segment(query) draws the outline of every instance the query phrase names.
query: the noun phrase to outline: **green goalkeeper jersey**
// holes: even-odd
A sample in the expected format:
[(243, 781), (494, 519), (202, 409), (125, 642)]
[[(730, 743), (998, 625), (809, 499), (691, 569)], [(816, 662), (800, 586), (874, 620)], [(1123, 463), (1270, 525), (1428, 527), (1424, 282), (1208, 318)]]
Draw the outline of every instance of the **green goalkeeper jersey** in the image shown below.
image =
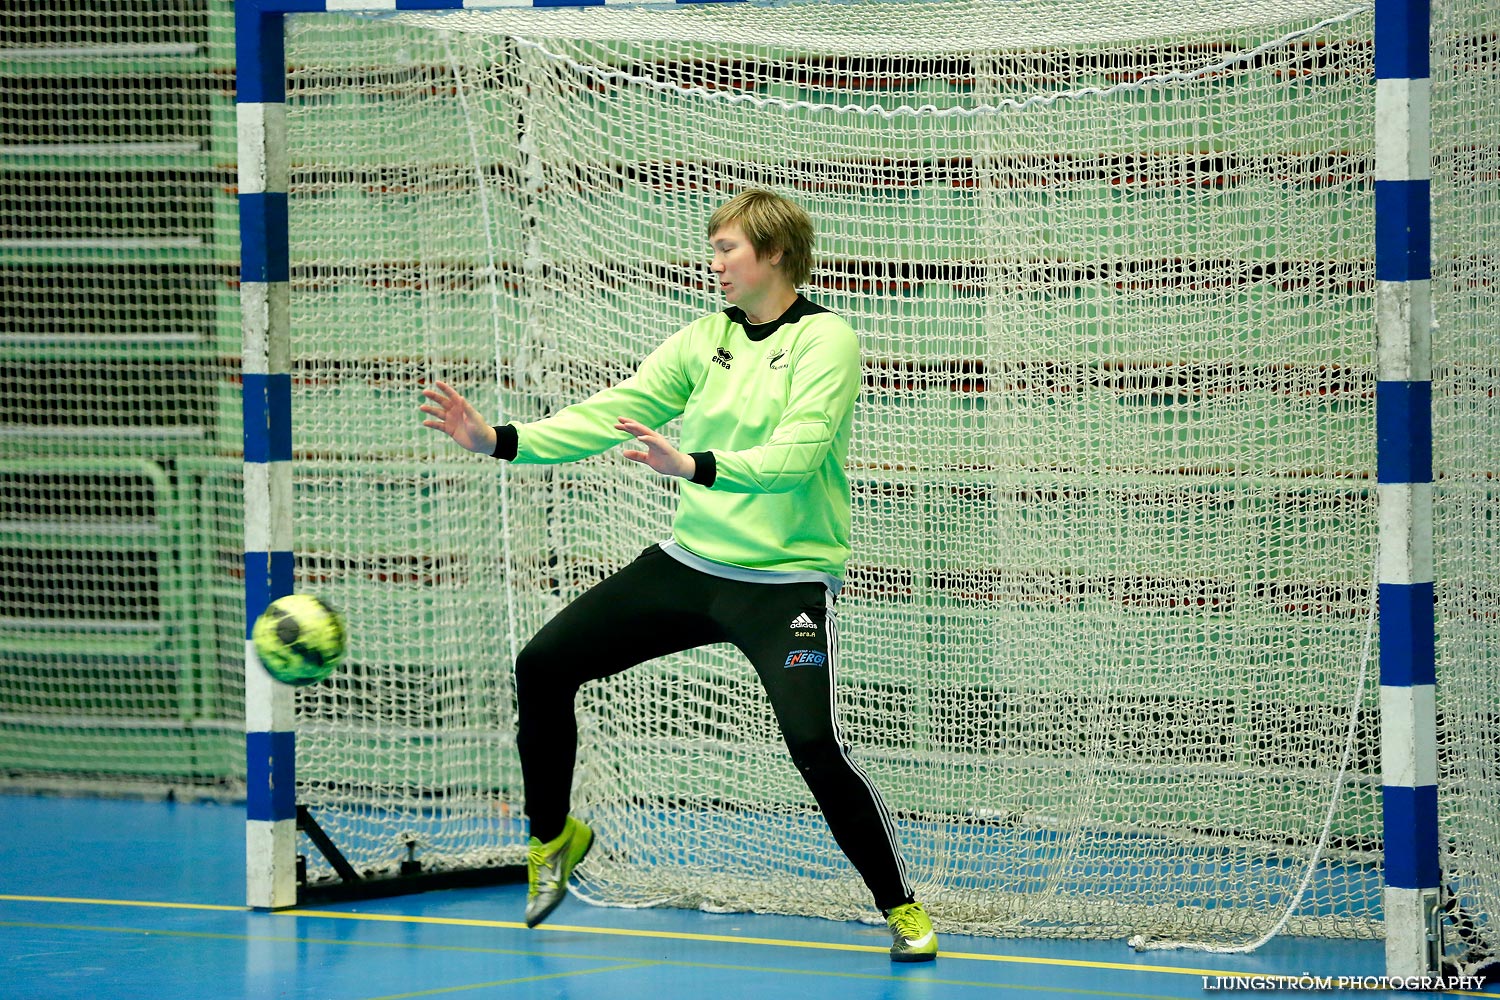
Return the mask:
[(498, 428), (497, 456), (521, 463), (564, 463), (600, 453), (629, 439), (614, 427), (620, 415), (657, 429), (681, 415), (680, 450), (694, 455), (697, 472), (683, 487), (667, 549), (678, 558), (718, 575), (821, 580), (837, 591), (850, 553), (850, 488), (844, 468), (851, 434), (853, 406), (861, 385), (859, 348), (854, 331), (841, 318), (801, 297), (773, 323), (755, 326), (736, 307), (696, 320), (670, 337), (643, 361), (633, 376), (545, 419)]

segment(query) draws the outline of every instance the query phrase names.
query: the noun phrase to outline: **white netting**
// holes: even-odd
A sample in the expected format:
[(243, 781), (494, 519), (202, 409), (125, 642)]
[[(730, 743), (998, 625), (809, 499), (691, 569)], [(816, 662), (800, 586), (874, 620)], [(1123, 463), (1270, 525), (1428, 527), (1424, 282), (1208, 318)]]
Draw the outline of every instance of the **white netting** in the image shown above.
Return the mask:
[[(810, 296), (845, 315), (861, 335), (866, 368), (852, 455), (856, 550), (841, 603), (842, 711), (858, 754), (893, 806), (921, 894), (948, 929), (1249, 941), (1278, 923), (1328, 835), (1290, 929), (1323, 934), (1378, 934), (1378, 776), (1371, 673), (1362, 674), (1374, 539), (1370, 14), (1347, 5), (1087, 5), (964, 2), (485, 14), (379, 20), (295, 18), (289, 32), (297, 443), (299, 587), (326, 594), (349, 614), (355, 669), (300, 701), (299, 793), (361, 865), (390, 864), (413, 829), (426, 856), (464, 864), (520, 841), (509, 668), (515, 647), (570, 598), (669, 532), (671, 489), (612, 455), (557, 469), (504, 469), (418, 427), (416, 383), (435, 376), (464, 387), (494, 419), (534, 419), (618, 379), (687, 319), (720, 306), (705, 280), (707, 214), (744, 185), (773, 186), (807, 205), (822, 234)], [(746, 663), (716, 647), (640, 668), (583, 692), (576, 808), (600, 833), (581, 891), (598, 900), (863, 916), (871, 903), (814, 812)]]
[(1500, 688), (1500, 567), (1496, 560), (1497, 477), (1500, 473), (1500, 293), (1500, 274), (1494, 249), (1500, 245), (1500, 110), (1494, 98), (1500, 90), (1500, 5), (1491, 0), (1464, 0), (1435, 10), (1433, 44), (1434, 365), (1434, 536), (1437, 603), (1440, 820), (1445, 854), (1443, 864), (1451, 920), (1449, 936), (1457, 961), (1471, 969), (1500, 955), (1500, 779), (1500, 717), (1494, 703)]
[[(239, 428), (220, 426), (221, 400), (234, 400), (220, 336), (235, 325), (232, 291), (237, 259), (232, 186), (233, 114), (214, 116), (230, 93), (233, 27), (201, 0), (97, 4), (66, 2), (0, 6), (0, 786), (243, 796), (242, 667), (213, 657), (214, 595), (204, 556), (218, 539), (203, 495), (222, 464), (238, 468)], [(240, 504), (238, 488), (213, 498), (231, 511)], [(243, 581), (226, 581), (236, 602), (242, 604)]]

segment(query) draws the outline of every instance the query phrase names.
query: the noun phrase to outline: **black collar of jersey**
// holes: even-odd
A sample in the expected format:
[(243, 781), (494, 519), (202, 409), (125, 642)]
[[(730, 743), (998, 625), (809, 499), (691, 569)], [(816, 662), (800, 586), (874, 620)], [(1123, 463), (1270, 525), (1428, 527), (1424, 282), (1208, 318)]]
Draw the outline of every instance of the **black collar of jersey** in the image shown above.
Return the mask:
[(793, 304), (778, 318), (765, 324), (751, 324), (742, 308), (735, 306), (728, 307), (725, 312), (730, 321), (742, 327), (748, 339), (754, 342), (759, 342), (769, 337), (784, 325), (796, 322), (810, 315), (830, 311), (798, 294)]

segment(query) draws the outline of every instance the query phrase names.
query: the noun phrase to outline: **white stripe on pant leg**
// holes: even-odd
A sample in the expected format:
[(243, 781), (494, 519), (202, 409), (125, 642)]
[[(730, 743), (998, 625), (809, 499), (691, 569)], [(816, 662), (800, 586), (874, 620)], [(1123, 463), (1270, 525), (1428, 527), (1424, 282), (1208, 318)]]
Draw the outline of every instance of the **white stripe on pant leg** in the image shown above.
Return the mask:
[(825, 591), (825, 624), (828, 648), (829, 710), (834, 736), (841, 756), (866, 788), (881, 819), (889, 850), (895, 861), (904, 895), (913, 896), (914, 892), (910, 884), (906, 863), (898, 842), (894, 822), (883, 796), (860, 765), (852, 758), (841, 729), (837, 703), (836, 665), (838, 661), (838, 637), (833, 592)]

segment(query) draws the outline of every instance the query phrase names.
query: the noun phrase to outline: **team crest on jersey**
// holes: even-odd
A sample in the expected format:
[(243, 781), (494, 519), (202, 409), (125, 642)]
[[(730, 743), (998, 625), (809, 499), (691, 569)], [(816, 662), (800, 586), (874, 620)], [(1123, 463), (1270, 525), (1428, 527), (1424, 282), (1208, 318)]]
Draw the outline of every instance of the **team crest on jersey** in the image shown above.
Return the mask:
[(712, 360), (728, 371), (731, 367), (730, 363), (733, 359), (733, 354), (723, 347), (716, 348), (716, 353)]
[(768, 355), (768, 365), (771, 370), (785, 370), (789, 365), (789, 361), (786, 360), (787, 351), (784, 349), (773, 349)]

